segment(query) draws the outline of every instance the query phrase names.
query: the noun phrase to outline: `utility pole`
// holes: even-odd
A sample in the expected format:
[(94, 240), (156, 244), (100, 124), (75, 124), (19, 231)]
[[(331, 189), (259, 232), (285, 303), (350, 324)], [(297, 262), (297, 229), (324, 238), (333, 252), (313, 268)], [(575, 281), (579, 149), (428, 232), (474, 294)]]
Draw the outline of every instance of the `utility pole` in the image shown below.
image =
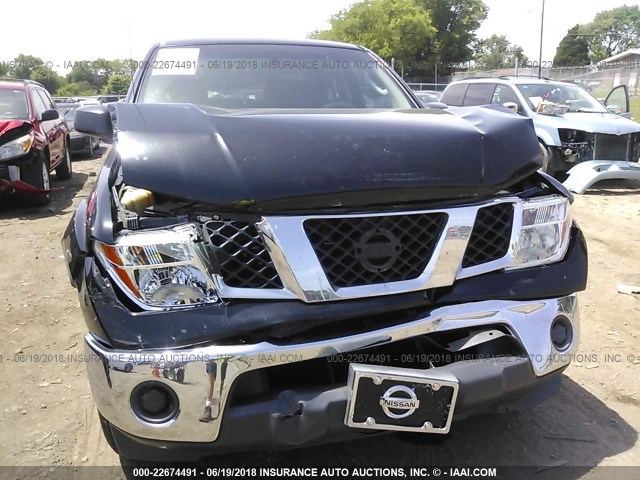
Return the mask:
[(542, 70), (542, 56), (543, 38), (544, 20), (545, 0), (542, 0), (541, 26), (540, 35), (540, 43), (539, 58), (538, 73), (538, 77), (541, 78)]

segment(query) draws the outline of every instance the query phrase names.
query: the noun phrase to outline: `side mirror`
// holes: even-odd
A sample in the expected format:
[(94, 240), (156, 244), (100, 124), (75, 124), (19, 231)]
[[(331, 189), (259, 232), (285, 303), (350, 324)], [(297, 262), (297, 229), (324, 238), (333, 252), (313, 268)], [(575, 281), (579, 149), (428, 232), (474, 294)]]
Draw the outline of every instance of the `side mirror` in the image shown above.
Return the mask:
[(50, 110), (46, 110), (42, 113), (41, 120), (42, 121), (48, 121), (57, 120), (60, 116), (59, 112), (57, 110), (53, 109), (48, 109)]
[(609, 111), (611, 113), (616, 114), (620, 114), (622, 113), (622, 109), (620, 106), (616, 105), (607, 105), (606, 107)]
[(107, 139), (113, 139), (113, 128), (110, 111), (106, 105), (91, 105), (78, 108), (75, 114), (74, 128), (78, 132), (97, 137)]
[(506, 102), (502, 105), (507, 108), (508, 108), (516, 113), (519, 113), (519, 108), (517, 103), (513, 102)]

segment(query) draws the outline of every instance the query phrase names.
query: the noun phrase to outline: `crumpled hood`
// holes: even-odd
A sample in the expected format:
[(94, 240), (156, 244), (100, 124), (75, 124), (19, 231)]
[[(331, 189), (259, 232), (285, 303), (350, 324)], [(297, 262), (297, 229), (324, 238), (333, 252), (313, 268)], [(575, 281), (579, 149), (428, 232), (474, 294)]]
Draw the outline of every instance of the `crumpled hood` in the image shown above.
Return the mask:
[(9, 131), (26, 124), (29, 124), (29, 122), (24, 120), (4, 120), (0, 119), (0, 136), (4, 134)]
[(371, 111), (367, 110), (251, 111), (228, 113), (212, 109), (208, 112), (192, 105), (118, 103), (113, 106), (115, 117), (114, 129), (125, 183), (156, 192), (194, 201), (219, 204), (261, 204), (290, 202), (284, 209), (302, 207), (301, 198), (322, 198), (325, 206), (364, 206), (377, 203), (417, 201), (490, 195), (528, 176), (540, 167), (540, 149), (530, 120), (495, 108), (452, 108), (448, 110)]
[(560, 128), (569, 129), (593, 133), (600, 133), (618, 135), (640, 132), (640, 124), (628, 119), (612, 113), (593, 113), (571, 112), (560, 116), (551, 116), (538, 114), (536, 118), (536, 123), (546, 125), (555, 128)]

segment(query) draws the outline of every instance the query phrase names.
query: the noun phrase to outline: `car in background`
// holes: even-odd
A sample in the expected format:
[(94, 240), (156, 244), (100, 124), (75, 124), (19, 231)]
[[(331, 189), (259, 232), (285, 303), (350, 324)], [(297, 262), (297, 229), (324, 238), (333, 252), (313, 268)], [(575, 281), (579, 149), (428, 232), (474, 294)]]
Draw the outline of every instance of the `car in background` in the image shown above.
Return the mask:
[(521, 115), (532, 119), (544, 159), (543, 171), (561, 178), (568, 177), (564, 183), (565, 187), (576, 193), (582, 193), (599, 181), (607, 179), (640, 179), (640, 125), (630, 119), (629, 97), (626, 85), (616, 86), (601, 103), (583, 88), (574, 83), (526, 77), (500, 77), (498, 78), (468, 79), (449, 84), (443, 94), (441, 101), (450, 106), (473, 106), (493, 104), (506, 106)]
[(99, 102), (100, 103), (108, 103), (117, 102), (123, 100), (125, 97), (125, 95), (107, 94), (103, 95), (98, 95), (90, 97), (90, 98)]
[(441, 97), (443, 93), (438, 91), (432, 90), (422, 90), (418, 91), (413, 91), (416, 96), (425, 107), (429, 103), (436, 102), (440, 102)]
[(90, 105), (99, 105), (99, 102), (91, 100), (78, 101), (59, 103), (57, 105), (59, 111), (66, 121), (70, 134), (70, 154), (84, 153), (91, 158), (94, 156), (95, 149), (99, 148), (99, 139), (76, 131), (74, 127), (75, 115), (76, 110), (81, 106)]
[(4, 195), (22, 192), (30, 194), (32, 202), (43, 206), (50, 202), (50, 172), (55, 170), (58, 179), (63, 180), (71, 179), (72, 169), (69, 149), (70, 137), (68, 129), (63, 117), (59, 113), (51, 96), (41, 84), (30, 80), (0, 80), (0, 195)]

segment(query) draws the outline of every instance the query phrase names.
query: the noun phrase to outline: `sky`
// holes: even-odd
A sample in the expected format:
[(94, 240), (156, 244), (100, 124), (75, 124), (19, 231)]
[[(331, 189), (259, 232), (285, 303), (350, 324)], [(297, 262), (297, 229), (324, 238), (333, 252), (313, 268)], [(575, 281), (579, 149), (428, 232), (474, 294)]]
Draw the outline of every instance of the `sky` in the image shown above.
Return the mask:
[[(76, 0), (30, 0), (33, 14), (25, 18), (24, 5), (20, 2), (4, 2), (2, 11), (3, 18), (23, 19), (23, 21), (4, 22), (0, 34), (0, 62), (9, 61), (20, 53), (38, 56), (62, 74), (66, 63), (81, 60), (124, 58), (142, 59), (150, 46), (161, 40), (185, 38), (220, 37), (305, 38), (307, 34), (317, 29), (327, 29), (330, 16), (354, 3), (354, 0), (176, 0), (111, 0), (107, 2), (91, 2)], [(520, 45), (530, 60), (537, 60), (539, 53), (541, 8), (543, 0), (485, 0), (490, 13), (478, 32), (482, 39), (493, 34), (506, 35), (510, 42)], [(590, 22), (599, 11), (623, 5), (640, 5), (640, 0), (545, 0), (545, 10), (542, 61), (553, 60), (557, 44), (574, 24)]]

